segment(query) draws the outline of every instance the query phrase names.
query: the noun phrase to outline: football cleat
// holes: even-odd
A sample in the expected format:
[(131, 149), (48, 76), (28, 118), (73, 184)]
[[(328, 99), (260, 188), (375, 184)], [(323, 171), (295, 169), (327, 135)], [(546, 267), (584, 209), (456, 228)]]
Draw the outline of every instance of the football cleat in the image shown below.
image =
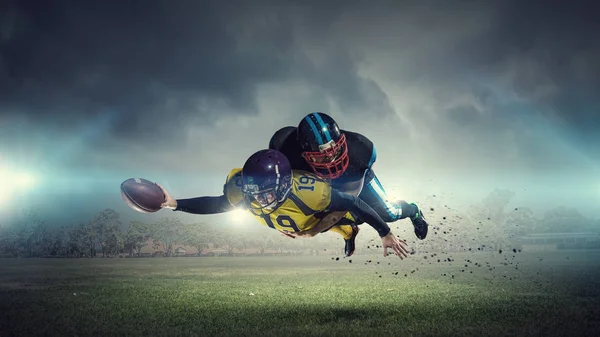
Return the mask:
[(423, 240), (426, 238), (428, 231), (428, 224), (425, 220), (423, 215), (421, 211), (416, 204), (413, 203), (414, 206), (417, 207), (417, 212), (415, 216), (411, 218), (410, 219), (414, 227), (414, 232), (418, 239)]
[(346, 240), (345, 241), (345, 257), (349, 257), (354, 253), (355, 249), (355, 240), (359, 232), (359, 227), (355, 224), (353, 224), (352, 227), (353, 233), (350, 239)]

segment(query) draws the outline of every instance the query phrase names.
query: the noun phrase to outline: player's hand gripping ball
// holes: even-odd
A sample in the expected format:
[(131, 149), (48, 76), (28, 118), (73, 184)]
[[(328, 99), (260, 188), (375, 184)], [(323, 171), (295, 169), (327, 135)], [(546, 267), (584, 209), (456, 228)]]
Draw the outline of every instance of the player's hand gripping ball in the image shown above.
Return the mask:
[(165, 200), (165, 196), (160, 187), (153, 182), (142, 178), (129, 178), (121, 184), (121, 194), (123, 199), (128, 206), (134, 210), (144, 213), (151, 213), (156, 212), (161, 209), (161, 205)]

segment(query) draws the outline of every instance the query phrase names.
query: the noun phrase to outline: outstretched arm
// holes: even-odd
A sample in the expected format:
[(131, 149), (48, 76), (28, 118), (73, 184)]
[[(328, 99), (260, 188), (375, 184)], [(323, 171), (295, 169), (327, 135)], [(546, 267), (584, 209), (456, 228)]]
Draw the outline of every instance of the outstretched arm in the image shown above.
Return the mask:
[(157, 184), (162, 189), (165, 196), (165, 201), (160, 207), (171, 209), (175, 211), (181, 211), (194, 214), (216, 214), (231, 211), (234, 209), (224, 194), (218, 197), (212, 196), (207, 196), (185, 199), (173, 199), (163, 187)]
[(217, 197), (208, 196), (192, 198), (188, 199), (180, 199), (176, 200), (176, 204), (175, 211), (182, 211), (187, 213), (198, 214), (214, 214), (227, 212), (231, 211), (235, 208), (230, 204), (225, 195), (222, 195)]

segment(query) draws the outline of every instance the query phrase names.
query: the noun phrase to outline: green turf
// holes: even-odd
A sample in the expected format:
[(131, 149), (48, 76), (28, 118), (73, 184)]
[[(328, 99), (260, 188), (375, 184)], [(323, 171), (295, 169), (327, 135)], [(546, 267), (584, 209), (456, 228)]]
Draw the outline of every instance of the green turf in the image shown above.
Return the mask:
[(600, 284), (597, 252), (559, 252), (549, 255), (517, 253), (511, 254), (481, 253), (432, 256), (414, 255), (404, 262), (395, 257), (361, 256), (335, 261), (329, 256), (218, 258), (77, 259), (68, 260), (0, 259), (0, 336), (66, 335), (89, 336), (187, 335), (206, 336), (369, 336), (390, 335), (397, 336), (578, 335), (595, 336), (600, 326)]

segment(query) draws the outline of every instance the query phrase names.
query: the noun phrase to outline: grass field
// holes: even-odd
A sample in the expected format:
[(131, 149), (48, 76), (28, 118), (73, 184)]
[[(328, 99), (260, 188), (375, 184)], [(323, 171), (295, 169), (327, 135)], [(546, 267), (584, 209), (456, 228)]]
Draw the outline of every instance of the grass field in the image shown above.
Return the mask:
[(69, 335), (85, 336), (184, 335), (209, 336), (390, 336), (486, 336), (507, 335), (596, 336), (600, 328), (600, 252), (560, 251), (551, 254), (510, 252), (502, 252), (413, 255), (407, 260), (371, 255), (336, 260), (333, 256), (110, 259), (0, 259), (0, 336)]

